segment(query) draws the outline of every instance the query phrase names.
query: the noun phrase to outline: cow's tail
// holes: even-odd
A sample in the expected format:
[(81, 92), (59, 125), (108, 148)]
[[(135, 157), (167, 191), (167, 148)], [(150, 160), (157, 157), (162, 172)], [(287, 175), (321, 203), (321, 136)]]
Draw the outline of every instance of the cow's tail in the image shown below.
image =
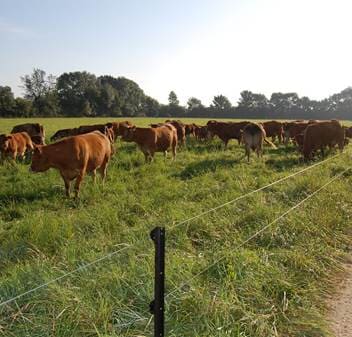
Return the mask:
[(272, 148), (277, 149), (276, 145), (271, 142), (271, 141), (266, 138), (264, 138), (264, 142), (272, 147)]

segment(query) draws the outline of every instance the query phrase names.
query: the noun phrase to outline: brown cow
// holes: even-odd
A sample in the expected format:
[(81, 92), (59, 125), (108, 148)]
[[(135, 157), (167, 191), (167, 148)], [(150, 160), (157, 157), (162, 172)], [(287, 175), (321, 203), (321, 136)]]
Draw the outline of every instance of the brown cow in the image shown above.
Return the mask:
[(42, 172), (46, 171), (50, 168), (55, 168), (59, 170), (65, 184), (66, 195), (70, 197), (70, 185), (72, 180), (76, 179), (75, 186), (75, 197), (78, 197), (81, 183), (86, 173), (92, 173), (94, 182), (96, 177), (96, 170), (99, 170), (104, 182), (106, 176), (107, 166), (112, 154), (112, 146), (107, 136), (98, 131), (65, 138), (55, 143), (49, 145), (36, 147), (33, 154), (31, 167), (31, 171), (36, 172)]
[(45, 133), (44, 126), (38, 123), (25, 123), (27, 124), (23, 124), (17, 125), (12, 129), (11, 134), (23, 132), (25, 132), (30, 136), (32, 141), (34, 144), (43, 145), (45, 144)]
[(308, 160), (312, 158), (312, 154), (319, 149), (324, 157), (324, 147), (332, 147), (337, 144), (341, 152), (343, 151), (345, 140), (345, 133), (343, 128), (339, 122), (335, 120), (330, 121), (321, 122), (314, 124), (308, 125), (304, 133), (304, 140), (303, 151), (304, 159)]
[(205, 141), (210, 139), (211, 137), (210, 133), (207, 126), (195, 126), (195, 135), (197, 140), (200, 141)]
[(49, 139), (52, 141), (56, 141), (63, 138), (73, 136), (78, 135), (78, 128), (72, 128), (70, 129), (63, 129), (56, 131), (54, 135)]
[(303, 152), (304, 138), (304, 133), (299, 133), (301, 134), (298, 134), (294, 136), (294, 140), (297, 145), (298, 149), (299, 152)]
[(0, 135), (0, 150), (1, 156), (4, 160), (7, 156), (8, 157), (14, 160), (18, 157), (18, 158), (23, 159), (26, 152), (32, 151), (34, 147), (31, 139), (29, 135), (25, 132), (21, 132), (19, 133), (15, 133), (8, 135), (4, 134)]
[(225, 145), (225, 150), (227, 147), (228, 143), (230, 139), (237, 139), (239, 144), (240, 144), (241, 140), (241, 130), (249, 123), (248, 121), (238, 122), (220, 122), (212, 120), (210, 120), (207, 124), (208, 131), (212, 134), (217, 136), (223, 141)]
[(181, 121), (173, 120), (167, 120), (164, 122), (172, 125), (176, 128), (177, 132), (178, 143), (181, 145), (185, 145), (186, 137), (185, 126)]
[(352, 138), (352, 127), (344, 127), (345, 131), (345, 136), (348, 138)]
[(195, 136), (196, 124), (192, 123), (193, 124), (184, 124), (185, 126), (185, 135), (188, 136)]
[(272, 138), (272, 141), (275, 141), (276, 136), (277, 137), (280, 144), (283, 140), (283, 123), (276, 121), (272, 120), (274, 121), (270, 121), (264, 122), (262, 124), (266, 133), (266, 136)]
[(116, 140), (118, 136), (122, 136), (125, 129), (133, 125), (131, 122), (126, 120), (127, 121), (112, 122), (112, 128), (114, 132), (114, 136), (115, 140)]
[(283, 123), (283, 127), (284, 141), (285, 144), (289, 144), (288, 143), (290, 139), (294, 139), (296, 135), (300, 134), (300, 133), (304, 132), (304, 131), (308, 125), (308, 123), (306, 122), (285, 122), (287, 123)]
[(175, 161), (178, 140), (177, 139), (177, 130), (173, 125), (169, 124), (164, 125), (159, 127), (153, 128), (140, 128), (135, 126), (125, 129), (122, 138), (122, 140), (130, 142), (135, 142), (144, 154), (146, 162), (150, 162), (153, 160), (155, 152), (164, 152), (166, 158), (168, 149), (172, 149), (173, 158)]
[(258, 123), (248, 123), (241, 131), (241, 142), (243, 142), (245, 147), (245, 153), (247, 157), (247, 161), (249, 162), (250, 155), (250, 151), (256, 151), (258, 158), (262, 155), (263, 141), (275, 148), (277, 147), (273, 143), (266, 139), (266, 133), (262, 124)]

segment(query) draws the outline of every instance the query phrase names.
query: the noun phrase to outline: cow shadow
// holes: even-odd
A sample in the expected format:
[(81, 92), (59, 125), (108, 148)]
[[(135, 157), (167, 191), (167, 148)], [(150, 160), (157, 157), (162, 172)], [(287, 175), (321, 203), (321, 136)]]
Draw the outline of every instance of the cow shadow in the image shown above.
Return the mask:
[(242, 161), (245, 157), (240, 157), (242, 158), (228, 159), (221, 158), (217, 159), (208, 159), (192, 163), (188, 165), (179, 173), (175, 175), (177, 177), (183, 180), (188, 180), (198, 176), (200, 176), (210, 172), (215, 172), (219, 168), (233, 168), (235, 164), (237, 164)]

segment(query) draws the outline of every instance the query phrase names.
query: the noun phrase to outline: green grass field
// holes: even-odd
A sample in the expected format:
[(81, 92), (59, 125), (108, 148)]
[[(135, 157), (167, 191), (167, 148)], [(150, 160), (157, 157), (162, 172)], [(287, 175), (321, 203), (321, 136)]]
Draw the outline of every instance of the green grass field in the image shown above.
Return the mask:
[[(352, 173), (348, 172), (240, 248), (241, 243), (351, 165), (351, 151), (348, 147), (343, 154), (292, 178), (173, 229), (175, 224), (313, 164), (303, 162), (293, 146), (281, 146), (276, 150), (266, 147), (262, 160), (253, 156), (249, 165), (244, 158), (244, 150), (231, 140), (228, 151), (223, 150), (219, 141), (200, 144), (191, 139), (185, 149), (179, 149), (176, 163), (159, 153), (152, 164), (144, 164), (144, 155), (131, 143), (116, 142), (117, 152), (109, 164), (107, 182), (103, 187), (99, 179), (95, 186), (89, 176), (84, 179), (79, 200), (67, 199), (64, 195), (63, 181), (55, 169), (41, 174), (29, 173), (28, 164), (18, 163), (13, 167), (9, 162), (0, 167), (0, 300), (4, 301), (127, 245), (131, 246), (113, 257), (63, 279), (0, 308), (0, 336), (120, 336), (151, 336), (153, 323), (147, 309), (153, 296), (154, 248), (148, 232), (156, 226), (165, 226), (167, 231), (166, 288), (168, 295), (166, 306), (166, 336), (222, 336), (251, 337), (282, 336), (313, 337), (328, 336), (325, 318), (324, 298), (332, 289), (331, 277), (340, 270), (343, 259), (351, 244), (352, 214)], [(57, 129), (109, 121), (113, 119), (54, 118), (24, 120), (0, 119), (0, 133), (9, 132), (14, 125), (22, 122), (39, 121), (45, 125), (48, 139)], [(131, 119), (139, 126), (147, 125), (151, 119)], [(195, 275), (219, 259), (222, 260), (192, 280)]]

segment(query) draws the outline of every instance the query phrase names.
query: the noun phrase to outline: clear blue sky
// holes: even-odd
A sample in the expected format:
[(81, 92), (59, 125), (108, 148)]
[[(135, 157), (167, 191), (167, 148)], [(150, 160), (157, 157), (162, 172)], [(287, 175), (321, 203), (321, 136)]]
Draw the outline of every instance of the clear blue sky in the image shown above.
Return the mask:
[(294, 91), (312, 98), (322, 98), (352, 85), (352, 52), (351, 43), (352, 21), (352, 5), (349, 0), (324, 1), (312, 0), (187, 0), (170, 1), (166, 0), (130, 0), (126, 1), (110, 0), (22, 0), (0, 0), (0, 85), (10, 85), (17, 95), (21, 94), (20, 76), (30, 73), (35, 66), (57, 76), (66, 71), (86, 70), (97, 75), (108, 74), (127, 77), (136, 81), (146, 93), (166, 103), (169, 91), (174, 90), (184, 105), (189, 96), (196, 96), (208, 104), (214, 95), (223, 93), (235, 104), (241, 90), (247, 89), (269, 95), (274, 91)]

